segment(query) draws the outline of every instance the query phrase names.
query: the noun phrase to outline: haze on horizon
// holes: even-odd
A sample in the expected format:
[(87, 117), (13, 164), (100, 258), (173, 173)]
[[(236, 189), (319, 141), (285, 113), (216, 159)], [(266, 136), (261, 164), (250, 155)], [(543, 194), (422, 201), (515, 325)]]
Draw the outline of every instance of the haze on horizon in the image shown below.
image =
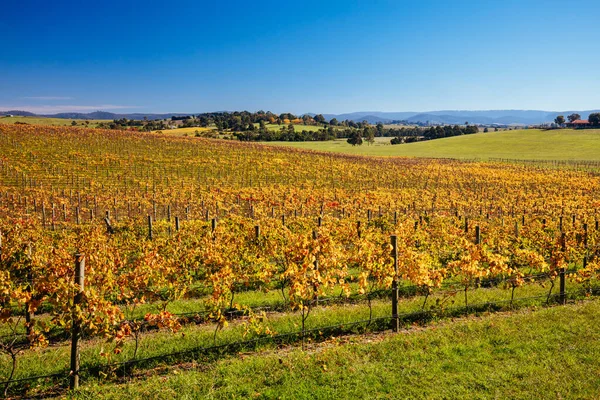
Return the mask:
[(0, 55), (0, 110), (20, 109), (37, 113), (108, 111), (124, 113), (139, 112), (205, 112), (223, 110), (265, 110), (300, 113), (311, 112), (336, 114), (357, 111), (489, 110), (494, 109), (583, 110), (600, 108), (600, 80), (597, 75), (600, 54), (596, 51), (600, 36), (596, 18), (600, 13), (600, 2), (587, 0), (561, 1), (446, 2), (441, 0), (346, 2), (342, 1), (264, 2), (232, 2), (181, 1), (157, 5), (135, 0), (125, 5), (113, 0), (90, 4), (68, 1), (56, 3), (28, 0), (4, 4), (0, 16), (0, 31), (4, 47)]

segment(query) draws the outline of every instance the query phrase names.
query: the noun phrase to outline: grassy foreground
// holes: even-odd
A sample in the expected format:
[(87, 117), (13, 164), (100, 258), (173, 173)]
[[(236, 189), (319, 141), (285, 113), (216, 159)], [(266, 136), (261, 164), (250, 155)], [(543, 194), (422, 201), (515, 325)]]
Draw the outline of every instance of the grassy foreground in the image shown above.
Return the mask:
[(549, 131), (535, 130), (520, 130), (482, 133), (400, 145), (390, 145), (390, 138), (377, 138), (373, 145), (351, 146), (344, 140), (339, 140), (324, 142), (271, 142), (266, 144), (281, 145), (313, 150), (337, 152), (361, 155), (426, 157), (437, 158), (478, 159), (500, 158), (542, 160), (577, 160), (600, 161), (600, 130), (579, 130), (566, 129)]
[(208, 366), (189, 364), (182, 368), (174, 368), (146, 378), (139, 378), (120, 384), (88, 383), (73, 396), (80, 399), (103, 398), (279, 398), (287, 399), (322, 398), (597, 398), (600, 391), (600, 332), (597, 328), (600, 317), (600, 301), (595, 300), (565, 306), (490, 315), (434, 325), (424, 329), (416, 328), (397, 334), (357, 336), (333, 340), (316, 346), (305, 352), (296, 349), (271, 351), (247, 356), (241, 355), (222, 360)]

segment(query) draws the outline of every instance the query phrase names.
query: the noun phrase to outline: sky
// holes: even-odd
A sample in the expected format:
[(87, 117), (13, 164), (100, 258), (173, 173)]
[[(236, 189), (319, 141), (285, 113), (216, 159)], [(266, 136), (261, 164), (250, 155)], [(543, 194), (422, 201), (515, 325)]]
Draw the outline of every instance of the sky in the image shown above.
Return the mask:
[(0, 7), (0, 110), (20, 109), (40, 113), (84, 111), (191, 113), (230, 110), (332, 113), (360, 111), (408, 111), (505, 109), (580, 110), (600, 108), (600, 1), (509, 0), (333, 1), (125, 1), (23, 1), (5, 0)]

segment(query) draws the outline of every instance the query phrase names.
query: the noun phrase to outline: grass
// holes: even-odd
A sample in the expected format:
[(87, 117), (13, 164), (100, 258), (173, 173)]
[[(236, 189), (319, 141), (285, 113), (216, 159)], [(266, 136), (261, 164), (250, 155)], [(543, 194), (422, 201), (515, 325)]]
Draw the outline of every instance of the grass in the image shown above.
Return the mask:
[(500, 158), (538, 160), (577, 160), (600, 161), (600, 130), (577, 130), (565, 129), (548, 131), (536, 130), (519, 130), (484, 133), (413, 143), (397, 145), (390, 145), (390, 138), (376, 138), (375, 144), (371, 145), (365, 143), (361, 146), (351, 146), (344, 140), (339, 140), (323, 142), (265, 142), (265, 144), (288, 146), (298, 148), (360, 155), (426, 157), (431, 158), (481, 159)]
[(334, 339), (303, 352), (297, 348), (228, 357), (207, 366), (193, 363), (161, 371), (153, 371), (153, 375), (119, 383), (98, 381), (88, 382), (72, 397), (80, 399), (99, 398), (199, 398), (223, 399), (238, 398), (279, 398), (283, 399), (336, 398), (596, 398), (600, 392), (600, 331), (596, 328), (600, 315), (600, 301), (596, 300), (535, 311), (525, 310), (508, 314), (503, 313), (434, 324), (427, 328), (414, 328), (399, 334), (357, 336)]
[(101, 122), (112, 122), (109, 120), (88, 120), (72, 119), (52, 118), (24, 116), (16, 116), (12, 117), (0, 117), (0, 124), (13, 124), (17, 122), (25, 123), (33, 125), (60, 126), (71, 126), (73, 121), (76, 121), (78, 126), (86, 126), (85, 121), (89, 122), (89, 127), (95, 127)]
[[(145, 333), (141, 341), (137, 356), (141, 358), (160, 356), (175, 352), (188, 351), (213, 345), (214, 324), (185, 325), (181, 332), (174, 334), (165, 331)], [(15, 379), (64, 372), (68, 367), (69, 351), (68, 341), (34, 351), (28, 351), (19, 356)], [(369, 309), (365, 303), (353, 305), (337, 305), (315, 308), (307, 320), (307, 329), (317, 329), (322, 330), (324, 327), (341, 324), (345, 325), (369, 319)], [(93, 368), (106, 364), (106, 359), (100, 356), (101, 351), (112, 351), (112, 345), (99, 338), (93, 338), (82, 342), (81, 351), (82, 368)], [(492, 309), (511, 309), (507, 301), (510, 297), (510, 291), (502, 288), (473, 290), (469, 295), (469, 305), (488, 303), (505, 301)], [(296, 313), (268, 313), (266, 325), (271, 329), (279, 333), (299, 332), (300, 328), (300, 315)], [(540, 306), (544, 304), (547, 290), (538, 284), (531, 284), (517, 289), (516, 298), (526, 298), (516, 302), (515, 306), (521, 307)], [(233, 321), (229, 327), (218, 333), (216, 344), (227, 344), (251, 338), (252, 334), (245, 336), (242, 321)], [(440, 315), (447, 316), (464, 315), (462, 292), (457, 292), (454, 296), (448, 297), (440, 294), (430, 297), (427, 304), (431, 307), (438, 299), (447, 298), (446, 303), (449, 308)], [(423, 297), (403, 298), (399, 303), (399, 314), (419, 312), (423, 303)], [(391, 305), (388, 299), (373, 300), (373, 318), (389, 317)], [(134, 342), (130, 339), (125, 345), (121, 354), (113, 357), (113, 361), (128, 361), (133, 357)], [(194, 353), (181, 358), (172, 358), (150, 363), (145, 367), (184, 361), (196, 360)], [(278, 344), (267, 338), (257, 348), (262, 350), (276, 348)], [(0, 357), (0, 371), (9, 371), (10, 359), (5, 355)], [(427, 316), (410, 316), (404, 323), (409, 323), (416, 318), (422, 322), (430, 321), (432, 315)], [(362, 331), (349, 326), (339, 329), (339, 333), (364, 332), (364, 323)], [(573, 291), (579, 286), (570, 281), (567, 286)], [(39, 390), (47, 390), (47, 383), (39, 382)], [(86, 376), (84, 385), (94, 381), (93, 376)], [(374, 323), (371, 329), (380, 330), (382, 326)], [(479, 312), (490, 308), (487, 306), (479, 306)], [(543, 296), (536, 299), (529, 299), (534, 296)], [(0, 381), (6, 378), (3, 372)], [(293, 341), (299, 339), (289, 338)]]

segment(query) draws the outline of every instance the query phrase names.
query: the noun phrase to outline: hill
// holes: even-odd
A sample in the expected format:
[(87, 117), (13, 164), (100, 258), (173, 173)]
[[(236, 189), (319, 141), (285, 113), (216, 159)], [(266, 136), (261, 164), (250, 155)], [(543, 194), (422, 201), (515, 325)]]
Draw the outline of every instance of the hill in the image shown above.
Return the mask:
[(591, 112), (598, 112), (598, 110), (574, 111), (552, 111), (530, 110), (483, 110), (479, 111), (459, 110), (442, 110), (438, 111), (418, 112), (379, 112), (369, 111), (335, 115), (331, 114), (324, 115), (330, 119), (334, 117), (341, 121), (347, 119), (355, 121), (361, 121), (368, 118), (372, 119), (376, 118), (376, 122), (382, 122), (384, 123), (396, 120), (406, 120), (412, 123), (424, 123), (428, 121), (433, 124), (463, 124), (467, 121), (472, 124), (531, 125), (546, 123), (551, 123), (557, 115), (564, 115), (565, 117), (573, 113), (579, 113), (585, 119)]
[(365, 155), (471, 159), (509, 158), (513, 159), (550, 160), (579, 160), (600, 161), (600, 130), (574, 130), (567, 129), (550, 131), (536, 130), (516, 130), (474, 134), (414, 143), (395, 145), (390, 145), (390, 138), (377, 138), (375, 145), (350, 146), (345, 140), (340, 140), (325, 142), (274, 142), (268, 143), (307, 149)]
[[(489, 125), (493, 124), (506, 125), (534, 125), (552, 122), (558, 114), (566, 116), (576, 112), (586, 119), (589, 114), (600, 110), (572, 111), (511, 110), (482, 110), (478, 111), (460, 110), (442, 110), (440, 111), (414, 112), (390, 112), (368, 111), (338, 114), (322, 114), (328, 120), (335, 118), (339, 121), (348, 120), (360, 122), (365, 120), (372, 124), (383, 123), (389, 123), (393, 121), (407, 121), (411, 123), (456, 124), (462, 124), (466, 123)], [(135, 120), (141, 120), (145, 118), (152, 120), (161, 119), (168, 119), (174, 116), (198, 115), (202, 113), (114, 113), (102, 111), (97, 111), (89, 113), (61, 113), (49, 115), (38, 115), (43, 117), (73, 119), (96, 119), (111, 120), (125, 118)], [(13, 110), (9, 111), (0, 111), (0, 116), (8, 114), (20, 116), (35, 116), (37, 115), (26, 111)], [(305, 113), (314, 117), (315, 113)]]

